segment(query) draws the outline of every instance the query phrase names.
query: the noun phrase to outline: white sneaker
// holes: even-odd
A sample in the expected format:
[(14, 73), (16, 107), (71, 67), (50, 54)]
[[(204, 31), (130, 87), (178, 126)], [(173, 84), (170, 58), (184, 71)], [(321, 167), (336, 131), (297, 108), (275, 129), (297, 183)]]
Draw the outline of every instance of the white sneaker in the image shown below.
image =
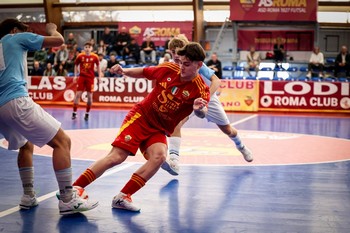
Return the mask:
[(36, 197), (37, 196), (32, 197), (28, 195), (26, 195), (24, 194), (21, 199), (21, 201), (19, 205), (19, 208), (22, 209), (29, 209), (38, 205), (38, 203)]
[(98, 206), (98, 201), (92, 201), (85, 199), (81, 198), (77, 193), (78, 192), (73, 192), (73, 198), (67, 203), (66, 203), (61, 200), (59, 200), (59, 208), (60, 214), (65, 215), (77, 213), (93, 209)]
[(180, 169), (179, 165), (179, 161), (178, 156), (174, 157), (170, 157), (169, 159), (167, 158), (165, 162), (161, 165), (161, 168), (165, 170), (172, 175), (176, 176), (179, 175), (179, 169)]
[(133, 203), (130, 195), (127, 195), (123, 193), (119, 193), (118, 195), (113, 198), (112, 203), (112, 208), (122, 209), (131, 211), (135, 212), (139, 212), (140, 210), (141, 209), (133, 204)]
[(242, 154), (244, 158), (247, 162), (252, 162), (253, 160), (253, 156), (251, 151), (245, 146), (241, 147), (243, 148), (237, 148)]

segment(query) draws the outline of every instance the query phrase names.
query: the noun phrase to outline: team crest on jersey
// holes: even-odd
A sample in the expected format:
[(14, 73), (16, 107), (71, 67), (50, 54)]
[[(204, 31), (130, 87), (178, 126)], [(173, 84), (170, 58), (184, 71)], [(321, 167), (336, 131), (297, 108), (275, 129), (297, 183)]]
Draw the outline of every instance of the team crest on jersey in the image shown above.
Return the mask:
[(178, 93), (179, 89), (178, 87), (173, 87), (171, 90), (172, 95), (176, 95)]
[(124, 142), (129, 142), (132, 138), (130, 135), (126, 135), (124, 140), (126, 141)]
[(189, 91), (186, 90), (185, 89), (182, 93), (183, 98), (188, 99), (190, 95)]

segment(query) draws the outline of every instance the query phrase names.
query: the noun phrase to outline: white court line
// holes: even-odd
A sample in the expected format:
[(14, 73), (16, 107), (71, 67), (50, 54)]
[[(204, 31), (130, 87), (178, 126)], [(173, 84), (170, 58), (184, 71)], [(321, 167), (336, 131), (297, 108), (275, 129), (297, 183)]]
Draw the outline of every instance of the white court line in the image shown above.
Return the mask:
[(230, 124), (233, 126), (234, 126), (238, 124), (242, 123), (251, 119), (257, 117), (257, 114), (255, 114), (248, 117), (246, 117), (240, 120)]
[[(123, 170), (136, 164), (137, 163), (127, 163), (120, 166), (110, 170), (106, 172), (100, 177), (98, 179), (118, 172)], [(0, 212), (0, 218), (1, 218), (14, 213), (20, 210), (19, 206), (17, 206)], [(57, 191), (55, 191), (50, 193), (49, 193), (39, 197), (37, 197), (37, 199), (39, 203), (48, 199), (55, 196)]]

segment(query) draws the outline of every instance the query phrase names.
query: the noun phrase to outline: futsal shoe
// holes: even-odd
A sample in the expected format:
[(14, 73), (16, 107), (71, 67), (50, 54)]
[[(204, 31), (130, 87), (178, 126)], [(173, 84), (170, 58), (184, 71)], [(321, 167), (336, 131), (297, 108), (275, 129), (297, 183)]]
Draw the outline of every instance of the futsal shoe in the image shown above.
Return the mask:
[(19, 208), (22, 209), (30, 209), (37, 206), (38, 204), (36, 197), (37, 196), (32, 197), (28, 195), (26, 195), (24, 194), (21, 199), (21, 201), (19, 205)]
[(133, 204), (135, 203), (133, 203), (130, 195), (127, 195), (123, 193), (119, 193), (118, 195), (113, 198), (112, 203), (112, 208), (121, 209), (127, 210), (135, 212), (139, 212), (140, 210), (141, 209)]
[(251, 151), (245, 146), (244, 146), (240, 148), (237, 148), (242, 154), (244, 158), (247, 162), (252, 162), (253, 160), (253, 156)]
[(180, 171), (179, 162), (178, 156), (171, 157), (171, 155), (169, 159), (167, 158), (163, 163), (161, 166), (162, 170), (163, 169), (172, 175), (176, 176), (179, 175), (179, 169)]
[(71, 119), (73, 120), (77, 118), (77, 113), (73, 112), (72, 115)]
[(85, 114), (84, 119), (86, 121), (90, 120), (89, 119), (89, 114)]
[(59, 200), (59, 210), (61, 215), (65, 215), (78, 213), (80, 212), (87, 211), (93, 209), (98, 206), (98, 201), (90, 201), (90, 199), (84, 199), (78, 195), (78, 192), (73, 192), (73, 199), (66, 203), (61, 200)]

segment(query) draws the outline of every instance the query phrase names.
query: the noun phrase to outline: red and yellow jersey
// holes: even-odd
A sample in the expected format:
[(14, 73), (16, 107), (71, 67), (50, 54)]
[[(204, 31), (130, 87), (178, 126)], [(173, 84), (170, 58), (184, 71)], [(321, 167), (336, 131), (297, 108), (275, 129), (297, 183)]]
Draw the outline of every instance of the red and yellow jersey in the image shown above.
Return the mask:
[(78, 55), (75, 61), (75, 65), (79, 66), (80, 74), (79, 76), (82, 76), (86, 78), (94, 78), (95, 76), (94, 70), (95, 64), (98, 65), (99, 65), (99, 59), (97, 55), (93, 53), (89, 54), (91, 55), (84, 54), (86, 53), (82, 53)]
[(200, 75), (197, 75), (192, 81), (181, 81), (180, 76), (180, 66), (174, 63), (165, 63), (154, 67), (148, 67), (144, 68), (143, 75), (148, 79), (156, 81), (155, 87), (149, 95), (141, 102), (135, 106), (136, 110), (140, 109), (142, 113), (148, 120), (150, 125), (163, 131), (167, 134), (171, 134), (178, 123), (192, 112), (194, 100), (201, 97), (207, 101), (209, 101), (210, 96), (209, 87), (204, 82)]

